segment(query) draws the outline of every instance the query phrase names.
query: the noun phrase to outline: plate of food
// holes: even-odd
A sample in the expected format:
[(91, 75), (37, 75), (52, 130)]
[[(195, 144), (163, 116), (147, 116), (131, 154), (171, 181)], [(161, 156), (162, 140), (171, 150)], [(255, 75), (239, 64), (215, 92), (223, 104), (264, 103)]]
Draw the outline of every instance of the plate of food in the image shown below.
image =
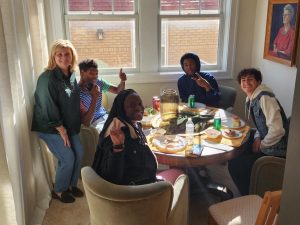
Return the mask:
[(173, 154), (181, 151), (185, 149), (187, 145), (186, 139), (177, 135), (163, 135), (161, 136), (153, 137), (152, 142), (153, 146), (157, 148), (160, 151), (166, 153)]
[(236, 116), (234, 116), (234, 117), (222, 119), (222, 126), (225, 128), (232, 129), (236, 129), (241, 128), (245, 126), (245, 122), (238, 117)]
[(202, 103), (197, 103), (196, 101), (195, 106), (195, 108), (189, 108), (187, 104), (187, 103), (180, 104), (179, 109), (180, 112), (187, 112), (199, 114), (199, 112), (200, 112), (206, 108), (206, 105)]
[(152, 122), (154, 115), (150, 115), (148, 116), (144, 116), (142, 120), (140, 121), (143, 126), (146, 127), (151, 127), (152, 126)]
[(151, 135), (154, 137), (158, 137), (163, 136), (166, 132), (166, 130), (161, 128), (157, 128), (155, 129), (151, 129), (150, 134)]
[(229, 129), (224, 129), (223, 131), (222, 129), (222, 134), (225, 138), (232, 139), (237, 139), (242, 137), (242, 132), (237, 130)]
[(212, 138), (213, 139), (217, 138), (221, 135), (221, 131), (211, 128), (209, 128), (204, 131), (208, 138)]

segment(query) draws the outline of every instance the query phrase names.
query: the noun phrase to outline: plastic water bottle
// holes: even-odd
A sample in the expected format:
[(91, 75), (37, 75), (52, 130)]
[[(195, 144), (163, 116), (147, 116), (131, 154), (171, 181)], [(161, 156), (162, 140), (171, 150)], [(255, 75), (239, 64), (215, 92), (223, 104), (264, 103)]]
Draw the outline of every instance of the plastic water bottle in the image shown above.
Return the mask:
[(186, 123), (186, 140), (189, 145), (193, 144), (193, 140), (194, 128), (194, 123), (193, 123), (191, 118), (188, 118), (188, 121)]

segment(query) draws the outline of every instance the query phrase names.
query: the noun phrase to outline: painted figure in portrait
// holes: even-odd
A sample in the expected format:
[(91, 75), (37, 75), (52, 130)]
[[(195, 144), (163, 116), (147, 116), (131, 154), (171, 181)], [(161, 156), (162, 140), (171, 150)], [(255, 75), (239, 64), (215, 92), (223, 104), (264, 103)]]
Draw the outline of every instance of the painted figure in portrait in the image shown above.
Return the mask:
[(271, 33), (269, 51), (270, 55), (285, 59), (291, 60), (293, 52), (295, 41), (295, 16), (297, 13), (297, 4), (274, 4), (273, 7)]

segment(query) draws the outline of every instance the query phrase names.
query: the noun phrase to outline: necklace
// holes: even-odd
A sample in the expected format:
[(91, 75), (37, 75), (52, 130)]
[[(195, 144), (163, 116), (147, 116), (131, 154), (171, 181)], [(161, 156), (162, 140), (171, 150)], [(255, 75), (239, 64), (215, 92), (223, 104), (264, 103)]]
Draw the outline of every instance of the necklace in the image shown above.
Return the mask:
[(69, 98), (70, 98), (72, 94), (75, 89), (75, 74), (73, 73), (70, 77), (69, 81), (71, 82), (66, 82), (66, 80), (64, 79), (62, 79), (64, 84), (64, 88), (66, 93)]

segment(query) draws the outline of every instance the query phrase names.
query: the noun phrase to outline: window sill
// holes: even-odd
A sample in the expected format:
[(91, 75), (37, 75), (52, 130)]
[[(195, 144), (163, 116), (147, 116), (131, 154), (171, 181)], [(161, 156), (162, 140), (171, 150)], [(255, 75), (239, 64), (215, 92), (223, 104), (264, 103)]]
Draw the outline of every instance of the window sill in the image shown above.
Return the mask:
[[(145, 83), (149, 84), (154, 83), (152, 84), (161, 83), (170, 83), (177, 82), (178, 79), (182, 76), (183, 72), (160, 72), (162, 73), (156, 72), (148, 72), (146, 73), (127, 73), (127, 79), (126, 83), (129, 84), (140, 84)], [(233, 79), (232, 75), (229, 75), (228, 72), (224, 71), (210, 71), (210, 72), (216, 79), (217, 80), (224, 80)], [(119, 83), (119, 79), (118, 75), (100, 75), (99, 78), (103, 78), (106, 80), (115, 84)]]

